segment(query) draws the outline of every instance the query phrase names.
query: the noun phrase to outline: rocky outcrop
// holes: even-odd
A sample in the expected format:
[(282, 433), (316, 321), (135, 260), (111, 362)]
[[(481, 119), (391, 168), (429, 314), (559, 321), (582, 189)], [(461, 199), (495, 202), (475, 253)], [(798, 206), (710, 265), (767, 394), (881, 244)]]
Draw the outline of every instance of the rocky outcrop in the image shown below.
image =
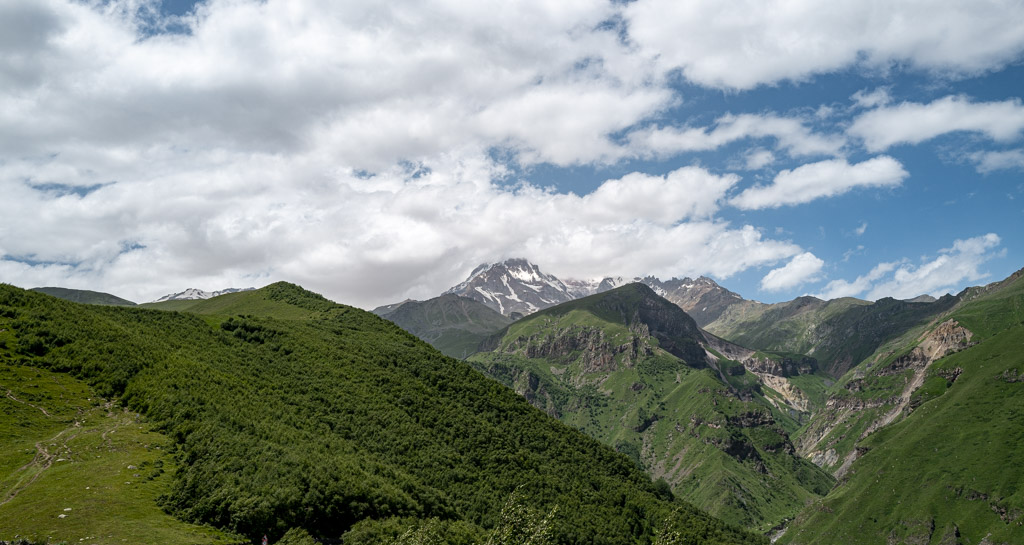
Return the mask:
[(633, 367), (640, 356), (652, 355), (653, 350), (646, 341), (649, 335), (644, 335), (646, 328), (637, 327), (633, 336), (629, 342), (614, 346), (608, 341), (603, 328), (574, 326), (551, 333), (542, 333), (526, 337), (519, 337), (506, 345), (501, 352), (519, 354), (529, 358), (545, 358), (568, 363), (579, 358), (586, 373), (615, 371), (619, 367), (618, 359), (625, 368)]
[(720, 317), (730, 306), (745, 301), (741, 296), (720, 286), (710, 278), (702, 276), (694, 280), (689, 278), (675, 279), (663, 282), (654, 277), (645, 277), (639, 281), (649, 286), (665, 298), (687, 312), (702, 327)]
[[(848, 452), (829, 454), (833, 446), (820, 444), (836, 427), (846, 422), (860, 418), (859, 413), (868, 409), (884, 409), (883, 413), (872, 421), (860, 435), (857, 440), (863, 439), (875, 431), (896, 421), (901, 415), (914, 409), (911, 403), (914, 393), (920, 388), (928, 374), (928, 368), (936, 361), (947, 355), (971, 346), (972, 333), (954, 320), (947, 320), (923, 335), (912, 349), (883, 366), (869, 371), (868, 375), (849, 381), (846, 386), (847, 395), (829, 398), (825, 407), (815, 420), (822, 423), (807, 430), (799, 442), (799, 450), (814, 461), (826, 463), (823, 467), (833, 466), (840, 458), (844, 462), (833, 474), (839, 479), (863, 451), (856, 448)], [(856, 396), (870, 385), (871, 378), (910, 373), (901, 392), (888, 397), (860, 398)], [(962, 371), (942, 370), (939, 374), (954, 382)]]
[(1004, 371), (1001, 377), (1003, 381), (1010, 383), (1017, 383), (1024, 382), (1024, 373), (1022, 373), (1015, 368), (1013, 369)]
[(740, 361), (746, 369), (756, 374), (768, 374), (781, 377), (790, 377), (805, 374), (812, 374), (818, 370), (817, 362), (814, 358), (808, 357), (804, 357), (799, 360), (792, 358), (749, 357)]

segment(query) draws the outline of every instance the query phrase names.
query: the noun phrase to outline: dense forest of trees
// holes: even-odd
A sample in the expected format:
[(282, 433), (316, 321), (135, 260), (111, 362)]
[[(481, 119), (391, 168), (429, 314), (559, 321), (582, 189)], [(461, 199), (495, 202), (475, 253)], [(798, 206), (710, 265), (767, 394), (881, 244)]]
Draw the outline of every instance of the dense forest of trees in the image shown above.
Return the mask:
[(763, 539), (727, 525), (678, 500), (651, 482), (631, 460), (534, 409), (512, 391), (439, 352), (390, 323), (364, 311), (332, 302), (283, 282), (245, 296), (309, 310), (311, 319), (288, 320), (256, 315), (214, 316), (129, 308), (80, 305), (0, 284), (0, 315), (17, 337), (6, 349), (19, 361), (71, 373), (85, 380), (101, 393), (146, 416), (174, 441), (180, 466), (172, 492), (162, 499), (164, 508), (183, 519), (231, 529), (254, 538), (267, 533), (273, 540), (296, 528), (318, 537), (344, 537), (346, 544), (396, 539), (430, 519), (443, 541), (472, 543), (500, 523), (503, 504), (517, 488), (525, 506), (545, 513), (558, 506), (558, 515), (548, 531), (556, 543), (648, 543), (660, 527), (680, 543), (760, 543)]

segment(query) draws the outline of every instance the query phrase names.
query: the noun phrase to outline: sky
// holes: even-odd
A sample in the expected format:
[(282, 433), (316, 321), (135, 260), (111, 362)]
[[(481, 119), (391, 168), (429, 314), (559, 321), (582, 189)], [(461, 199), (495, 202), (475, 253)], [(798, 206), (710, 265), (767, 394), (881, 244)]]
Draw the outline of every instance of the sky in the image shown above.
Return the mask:
[(339, 2), (335, 0), (0, 0), (0, 281), (22, 287), (56, 286), (109, 292), (141, 303), (191, 287), (209, 290), (291, 281), (340, 302), (368, 308), (409, 298), (428, 299), (463, 280), (476, 265), (523, 256), (559, 278), (708, 276), (747, 298), (773, 303), (798, 296), (880, 298), (938, 295), (1001, 279), (1024, 266), (1024, 9), (1022, 1), (864, 0), (809, 1), (636, 0)]

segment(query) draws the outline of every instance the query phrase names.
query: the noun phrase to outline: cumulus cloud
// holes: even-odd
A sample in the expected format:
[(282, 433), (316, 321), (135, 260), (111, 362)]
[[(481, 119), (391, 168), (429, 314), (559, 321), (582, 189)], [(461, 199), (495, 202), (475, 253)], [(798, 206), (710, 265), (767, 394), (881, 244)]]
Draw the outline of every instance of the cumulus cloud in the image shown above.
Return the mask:
[(889, 104), (892, 100), (888, 87), (879, 87), (872, 91), (860, 90), (853, 94), (850, 98), (853, 100), (857, 107), (870, 109)]
[(1013, 150), (976, 152), (970, 155), (970, 159), (976, 163), (976, 167), (979, 172), (986, 174), (1001, 170), (1024, 169), (1024, 149), (1015, 149)]
[(757, 149), (749, 151), (745, 156), (745, 168), (748, 170), (758, 170), (772, 164), (775, 160), (775, 156), (771, 151), (762, 149)]
[(684, 219), (709, 219), (718, 209), (718, 204), (725, 194), (739, 179), (738, 175), (730, 174), (718, 176), (698, 167), (683, 167), (663, 176), (653, 176), (641, 173), (634, 173), (620, 179), (606, 181), (596, 191), (582, 198), (580, 205), (586, 208), (586, 214), (596, 220), (615, 221), (624, 217), (639, 218), (661, 225), (669, 225)]
[(905, 102), (898, 105), (878, 108), (865, 113), (856, 118), (848, 131), (850, 135), (862, 139), (868, 150), (875, 151), (884, 150), (894, 145), (903, 143), (916, 144), (947, 133), (958, 131), (979, 132), (996, 141), (1007, 141), (1019, 137), (1024, 128), (1024, 104), (1018, 99), (995, 102), (973, 102), (962, 96), (948, 96), (926, 104)]
[[(618, 161), (713, 149), (749, 138), (762, 150), (745, 157), (749, 168), (763, 168), (777, 157), (838, 156), (846, 137), (816, 130), (818, 120), (769, 113), (724, 115), (707, 127), (664, 121), (666, 113), (681, 103), (674, 68), (700, 82), (725, 81), (732, 88), (797, 77), (842, 66), (831, 61), (751, 73), (745, 61), (727, 67), (737, 75), (723, 79), (672, 58), (685, 54), (673, 46), (660, 51), (642, 12), (657, 0), (625, 4), (596, 0), (458, 3), (444, 0), (349, 3), (326, 0), (209, 0), (182, 17), (165, 18), (150, 0), (0, 2), (0, 238), (0, 280), (26, 286), (49, 284), (109, 291), (141, 302), (190, 286), (211, 289), (260, 285), (278, 279), (298, 282), (340, 301), (369, 306), (410, 297), (433, 297), (480, 262), (524, 254), (561, 276), (654, 274), (728, 277), (753, 267), (773, 265), (804, 252), (797, 244), (765, 237), (755, 225), (732, 225), (716, 216), (724, 202), (752, 208), (804, 202), (861, 185), (897, 185), (905, 174), (897, 161), (884, 157), (857, 164), (829, 160), (780, 173), (773, 185), (728, 199), (740, 178), (691, 165), (660, 176), (637, 172), (611, 179), (580, 196), (518, 181), (517, 169), (539, 164), (600, 166)], [(1018, 50), (995, 26), (984, 43), (944, 64), (927, 62), (928, 51), (909, 57), (913, 65), (958, 70), (992, 68)], [(716, 8), (693, 4), (694, 11), (665, 12), (676, 34), (690, 26), (720, 25), (728, 19), (705, 19), (701, 11)], [(718, 62), (751, 53), (741, 41), (719, 51)], [(866, 58), (906, 59), (887, 45)], [(819, 188), (800, 188), (800, 178), (826, 179)], [(873, 165), (889, 176), (863, 174)]]
[(957, 284), (965, 281), (978, 282), (989, 275), (978, 270), (982, 264), (1003, 253), (991, 251), (1001, 244), (1001, 238), (992, 232), (985, 235), (967, 239), (954, 241), (952, 247), (940, 250), (940, 255), (917, 266), (906, 264), (900, 266), (895, 270), (891, 279), (875, 285), (866, 296), (873, 300), (884, 297), (892, 297), (900, 299), (912, 298), (921, 294), (929, 294), (940, 296), (955, 288)]
[(924, 294), (939, 296), (958, 289), (965, 282), (977, 282), (986, 278), (988, 274), (980, 270), (982, 265), (992, 259), (1006, 254), (996, 249), (1001, 245), (1001, 238), (993, 232), (977, 237), (955, 240), (951, 247), (940, 250), (936, 257), (925, 260), (916, 266), (905, 261), (899, 262), (882, 263), (873, 268), (868, 274), (857, 277), (854, 281), (838, 280), (831, 281), (818, 296), (827, 299), (865, 294), (866, 299), (875, 300), (885, 297), (908, 299)]
[(681, 152), (711, 150), (739, 140), (769, 138), (775, 139), (777, 148), (793, 156), (822, 155), (836, 155), (845, 143), (841, 136), (816, 133), (801, 119), (770, 114), (728, 114), (716, 119), (714, 127), (662, 127), (652, 126), (637, 130), (628, 135), (630, 146), (638, 155), (670, 156)]
[(870, 288), (874, 282), (878, 280), (895, 269), (898, 263), (880, 263), (873, 268), (867, 275), (858, 276), (854, 281), (849, 281), (841, 279), (834, 280), (828, 283), (822, 291), (816, 297), (827, 300), (845, 297), (853, 297), (862, 294)]
[(189, 33), (146, 35), (129, 2), (109, 2), (101, 6), (58, 0), (45, 0), (17, 10), (32, 12), (6, 21), (32, 20), (33, 34), (47, 38), (22, 44), (6, 39), (0, 62), (0, 81), (9, 82), (0, 109), (0, 144), (13, 155), (45, 155), (74, 142), (89, 142), (103, 148), (131, 142), (137, 149), (156, 142), (185, 150), (214, 147), (235, 151), (293, 153), (318, 148), (346, 165), (371, 170), (468, 145), (505, 148), (525, 163), (543, 161), (564, 164), (615, 159), (608, 135), (631, 126), (674, 100), (648, 62), (620, 42), (616, 29), (600, 27), (616, 13), (613, 5), (599, 1), (518, 3), (480, 2), (471, 7), (444, 1), (349, 4), (320, 0), (206, 2), (197, 5), (195, 13), (180, 20)]
[(875, 187), (898, 186), (909, 175), (899, 162), (888, 156), (881, 156), (851, 165), (844, 159), (829, 160), (803, 165), (794, 169), (781, 171), (773, 180), (772, 184), (766, 186), (760, 185), (750, 187), (729, 201), (732, 205), (742, 209), (757, 209), (772, 208), (809, 202), (819, 198), (837, 196), (858, 187)]
[(808, 251), (793, 257), (787, 264), (782, 267), (771, 270), (768, 274), (763, 277), (760, 283), (760, 288), (765, 291), (780, 291), (794, 288), (808, 282), (816, 281), (825, 262)]
[(1016, 59), (1024, 48), (1024, 35), (1019, 31), (1024, 9), (1019, 3), (991, 0), (967, 3), (949, 1), (928, 3), (848, 0), (830, 2), (827, 10), (811, 0), (723, 2), (712, 0), (640, 0), (629, 4), (625, 11), (631, 36), (642, 49), (656, 55), (661, 66), (679, 69), (687, 79), (705, 86), (740, 89), (787, 80), (801, 81), (811, 76), (856, 65), (881, 70), (897, 63), (945, 73), (972, 74), (999, 67)]
[(733, 226), (712, 217), (720, 199), (738, 179), (735, 175), (718, 175), (697, 167), (685, 167), (659, 177), (636, 173), (607, 181), (587, 195), (565, 194), (527, 184), (501, 186), (488, 181), (500, 176), (500, 166), (485, 158), (445, 157), (415, 165), (396, 166), (377, 173), (330, 170), (330, 163), (317, 164), (311, 157), (248, 156), (244, 168), (235, 161), (204, 165), (200, 171), (155, 171), (146, 180), (105, 185), (84, 195), (71, 193), (60, 196), (25, 184), (10, 184), (12, 198), (0, 203), (3, 217), (35, 217), (32, 222), (4, 222), (1, 273), (6, 281), (29, 287), (43, 282), (87, 289), (103, 288), (140, 302), (182, 289), (183, 278), (201, 287), (251, 286), (282, 279), (300, 283), (341, 301), (368, 307), (409, 297), (428, 298), (458, 282), (473, 265), (511, 255), (535, 256), (547, 270), (568, 276), (661, 274), (665, 276), (710, 274), (723, 279), (751, 267), (773, 263), (800, 252), (795, 244), (765, 238), (753, 226)]

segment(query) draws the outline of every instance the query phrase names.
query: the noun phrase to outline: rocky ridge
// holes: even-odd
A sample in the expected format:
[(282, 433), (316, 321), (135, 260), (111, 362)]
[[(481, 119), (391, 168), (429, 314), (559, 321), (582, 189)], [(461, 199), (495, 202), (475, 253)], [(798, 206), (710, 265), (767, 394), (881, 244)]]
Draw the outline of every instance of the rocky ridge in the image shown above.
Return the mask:
[[(922, 385), (928, 374), (929, 367), (941, 358), (971, 346), (972, 333), (954, 320), (946, 320), (922, 335), (915, 346), (906, 353), (893, 358), (889, 363), (872, 368), (859, 377), (850, 380), (839, 394), (830, 397), (820, 415), (801, 438), (798, 448), (815, 463), (822, 467), (834, 467), (833, 474), (839, 479), (848, 471), (850, 466), (863, 451), (857, 447), (845, 452), (835, 450), (837, 439), (821, 444), (840, 424), (859, 419), (870, 414), (870, 419), (863, 431), (858, 434), (857, 441), (863, 439), (875, 431), (890, 424), (914, 409), (911, 403), (914, 394)], [(856, 395), (872, 377), (886, 377), (905, 374), (911, 373), (900, 393), (888, 397), (863, 399)], [(834, 468), (841, 459), (842, 464)]]

